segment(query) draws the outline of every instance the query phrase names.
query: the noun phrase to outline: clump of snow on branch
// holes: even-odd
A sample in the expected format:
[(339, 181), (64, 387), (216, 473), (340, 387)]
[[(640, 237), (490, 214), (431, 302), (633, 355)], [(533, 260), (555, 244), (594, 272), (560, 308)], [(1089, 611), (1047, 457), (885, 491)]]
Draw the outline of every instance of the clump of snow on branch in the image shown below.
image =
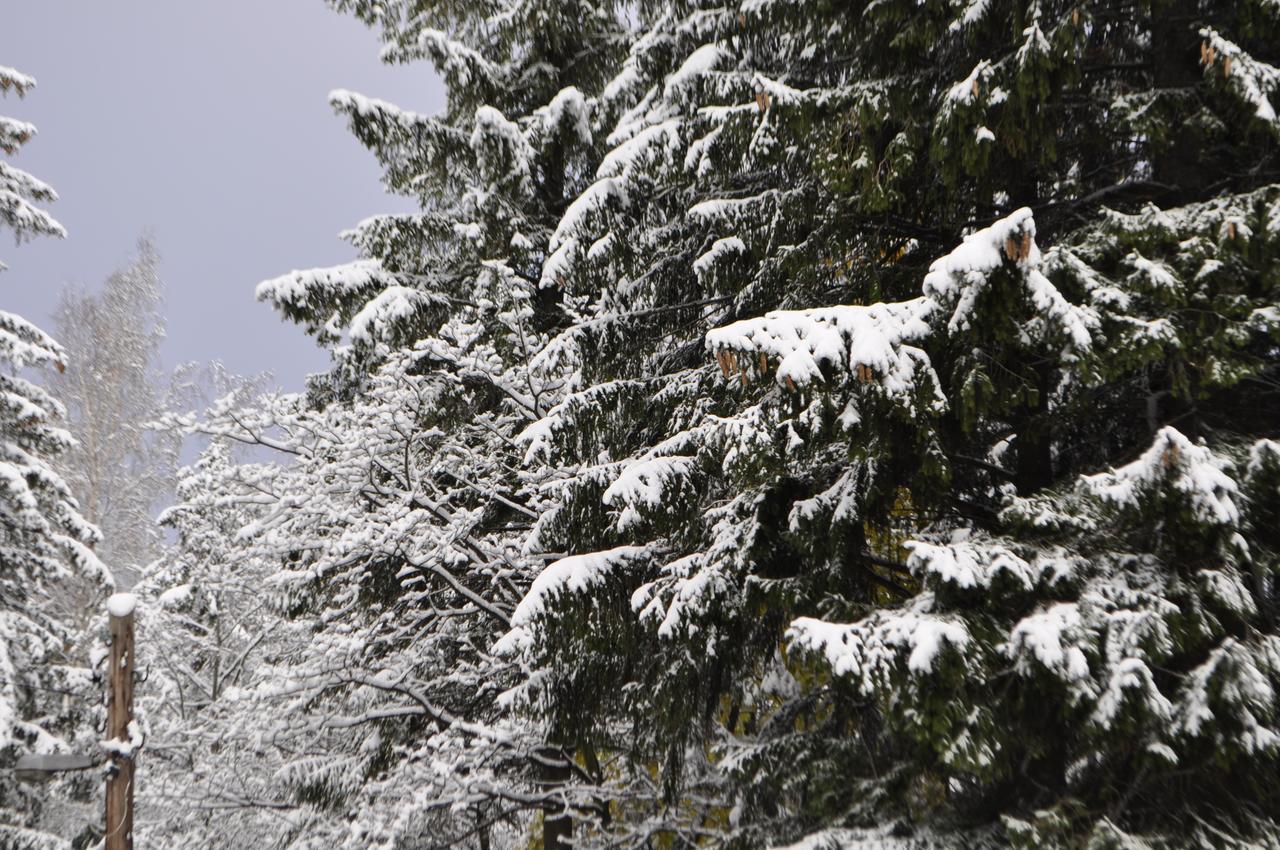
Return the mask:
[(645, 510), (656, 510), (670, 495), (670, 490), (688, 475), (694, 466), (697, 459), (689, 457), (654, 457), (629, 464), (605, 491), (602, 497), (603, 504), (620, 509), (617, 525), (618, 531), (623, 531), (635, 525), (640, 521)]
[(1280, 69), (1255, 58), (1211, 27), (1204, 27), (1199, 32), (1202, 39), (1201, 62), (1206, 74), (1222, 77), (1229, 91), (1252, 110), (1256, 118), (1269, 126), (1273, 133), (1280, 135), (1280, 121), (1273, 101), (1280, 96)]
[(1006, 655), (1013, 660), (1019, 672), (1029, 672), (1032, 660), (1070, 682), (1080, 682), (1088, 678), (1090, 671), (1087, 656), (1077, 643), (1088, 638), (1078, 605), (1074, 603), (1058, 603), (1023, 619), (1016, 624), (1003, 648)]
[(1043, 255), (1035, 242), (1035, 223), (1031, 210), (1025, 207), (964, 238), (961, 245), (933, 263), (923, 281), (923, 292), (943, 313), (948, 314), (947, 329), (953, 333), (966, 330), (975, 319), (975, 310), (978, 300), (989, 287), (993, 274), (1009, 262), (1019, 270), (1018, 278), (1037, 316), (1060, 329), (1071, 352), (1081, 354), (1090, 350), (1097, 318), (1091, 308), (1074, 305), (1068, 302), (1040, 270)]
[(510, 631), (495, 644), (495, 653), (510, 654), (526, 648), (532, 640), (531, 630), (538, 619), (546, 613), (550, 603), (564, 595), (582, 593), (604, 582), (617, 571), (647, 556), (650, 550), (642, 546), (622, 546), (609, 550), (566, 557), (550, 565), (539, 574), (510, 617)]
[(1227, 461), (1205, 446), (1197, 445), (1172, 426), (1165, 426), (1157, 434), (1151, 446), (1132, 462), (1115, 470), (1084, 477), (1081, 482), (1087, 490), (1102, 499), (1123, 508), (1137, 507), (1143, 499), (1165, 487), (1181, 495), (1190, 506), (1197, 521), (1213, 526), (1233, 528), (1239, 524), (1240, 512), (1236, 501), (1239, 489), (1237, 482), (1225, 472)]
[(910, 675), (927, 675), (933, 672), (938, 661), (946, 649), (963, 650), (970, 642), (969, 632), (961, 622), (933, 615), (930, 611), (932, 600), (926, 595), (919, 598), (910, 610), (877, 612), (858, 622), (850, 624), (830, 623), (807, 617), (795, 620), (788, 631), (788, 640), (793, 648), (810, 651), (823, 657), (835, 675), (849, 678), (857, 682), (864, 693), (870, 694), (888, 688), (892, 677), (901, 671), (903, 662)]
[(972, 326), (978, 301), (991, 285), (993, 275), (1011, 264), (1034, 315), (1023, 327), (1035, 335), (1045, 335), (1039, 328), (1056, 328), (1064, 339), (1067, 359), (1089, 351), (1099, 319), (1092, 308), (1068, 302), (1040, 270), (1042, 256), (1034, 241), (1035, 226), (1030, 209), (1023, 208), (965, 238), (960, 246), (934, 262), (922, 283), (923, 295), (905, 302), (842, 306), (794, 311), (778, 311), (709, 331), (705, 346), (716, 354), (726, 377), (764, 371), (776, 361), (776, 380), (791, 390), (824, 380), (824, 369), (855, 376), (862, 382), (880, 381), (889, 393), (900, 393), (915, 385), (921, 370), (933, 371), (919, 344), (930, 338), (942, 318), (948, 333), (962, 333)]
[(909, 541), (905, 545), (909, 552), (907, 564), (915, 575), (933, 578), (961, 589), (985, 589), (1000, 577), (1005, 576), (1018, 586), (1030, 590), (1046, 574), (1060, 575), (1069, 568), (1059, 559), (1051, 557), (1036, 558), (1032, 564), (1004, 546), (987, 541), (970, 541), (938, 545), (920, 541)]
[(802, 387), (823, 379), (823, 367), (857, 374), (860, 367), (892, 384), (910, 384), (922, 362), (922, 353), (906, 344), (926, 337), (929, 329), (926, 319), (932, 306), (926, 299), (920, 298), (908, 302), (865, 306), (841, 306), (800, 311), (774, 311), (758, 319), (744, 320), (707, 333), (707, 348), (717, 353), (725, 373), (754, 368), (754, 357), (748, 357), (745, 367), (730, 359), (737, 354), (750, 355), (757, 354), (777, 363), (776, 380), (789, 388)]

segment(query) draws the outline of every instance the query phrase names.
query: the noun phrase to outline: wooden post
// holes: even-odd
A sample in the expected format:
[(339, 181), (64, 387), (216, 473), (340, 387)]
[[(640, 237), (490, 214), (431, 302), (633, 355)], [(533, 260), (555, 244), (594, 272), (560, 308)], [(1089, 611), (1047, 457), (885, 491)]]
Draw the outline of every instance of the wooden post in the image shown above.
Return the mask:
[[(108, 702), (107, 740), (123, 744), (131, 740), (130, 725), (132, 721), (134, 670), (136, 666), (134, 650), (134, 598), (127, 594), (117, 594), (108, 599), (110, 647), (109, 666), (107, 677), (109, 693)], [(133, 850), (134, 759), (113, 751), (110, 755), (111, 766), (106, 783), (106, 850)]]

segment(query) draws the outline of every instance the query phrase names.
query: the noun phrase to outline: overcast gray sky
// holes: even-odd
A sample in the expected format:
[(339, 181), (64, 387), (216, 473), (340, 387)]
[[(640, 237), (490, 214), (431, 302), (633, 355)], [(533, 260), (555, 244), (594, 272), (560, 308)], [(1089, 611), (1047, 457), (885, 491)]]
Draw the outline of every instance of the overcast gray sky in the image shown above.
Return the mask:
[(285, 388), (299, 388), (304, 374), (322, 369), (328, 360), (309, 338), (252, 297), (256, 282), (296, 268), (337, 264), (354, 256), (336, 234), (372, 213), (410, 210), (411, 202), (384, 194), (376, 163), (326, 104), (331, 89), (349, 88), (428, 113), (443, 105), (443, 87), (428, 65), (383, 66), (376, 35), (351, 18), (334, 13), (320, 0), (0, 0), (0, 62), (36, 77), (39, 85), (22, 101), (11, 95), (0, 101), (0, 111), (36, 123), (39, 133), (12, 162), (53, 185), (62, 197), (47, 208), (68, 228), (69, 238), (0, 246), (0, 258), (11, 268), (0, 276), (0, 306), (47, 327), (58, 290), (68, 280), (94, 287), (127, 259), (140, 233), (152, 232), (161, 253), (168, 292), (166, 362), (220, 360), (240, 374), (272, 371)]

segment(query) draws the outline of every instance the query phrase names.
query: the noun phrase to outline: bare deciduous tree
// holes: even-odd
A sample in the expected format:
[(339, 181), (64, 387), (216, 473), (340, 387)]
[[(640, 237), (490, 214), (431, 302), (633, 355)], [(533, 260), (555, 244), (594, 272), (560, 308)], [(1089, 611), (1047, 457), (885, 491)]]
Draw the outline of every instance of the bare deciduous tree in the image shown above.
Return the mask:
[(162, 312), (163, 285), (158, 273), (158, 255), (151, 240), (143, 237), (128, 265), (110, 275), (99, 293), (77, 288), (64, 289), (53, 321), (69, 357), (66, 371), (50, 377), (53, 390), (64, 400), (76, 445), (62, 460), (63, 471), (87, 519), (102, 529), (104, 539), (97, 552), (123, 586), (132, 585), (141, 569), (157, 555), (161, 536), (154, 516), (166, 495), (172, 493), (181, 441), (171, 433), (151, 430), (146, 425), (162, 416), (173, 386), (160, 369), (159, 348), (165, 336)]

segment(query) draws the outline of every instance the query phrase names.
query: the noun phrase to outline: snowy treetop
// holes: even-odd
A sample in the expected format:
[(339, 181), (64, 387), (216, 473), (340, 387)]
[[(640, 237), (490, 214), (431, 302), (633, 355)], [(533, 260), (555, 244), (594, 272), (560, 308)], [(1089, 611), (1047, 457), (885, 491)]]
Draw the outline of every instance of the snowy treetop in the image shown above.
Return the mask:
[(1157, 434), (1150, 447), (1132, 462), (1115, 470), (1086, 477), (1081, 482), (1088, 491), (1120, 507), (1135, 507), (1139, 500), (1167, 486), (1185, 498), (1193, 511), (1196, 521), (1210, 525), (1234, 528), (1239, 524), (1240, 512), (1236, 501), (1239, 497), (1238, 486), (1235, 480), (1223, 470), (1227, 463), (1206, 446), (1197, 445), (1171, 426), (1165, 426)]

